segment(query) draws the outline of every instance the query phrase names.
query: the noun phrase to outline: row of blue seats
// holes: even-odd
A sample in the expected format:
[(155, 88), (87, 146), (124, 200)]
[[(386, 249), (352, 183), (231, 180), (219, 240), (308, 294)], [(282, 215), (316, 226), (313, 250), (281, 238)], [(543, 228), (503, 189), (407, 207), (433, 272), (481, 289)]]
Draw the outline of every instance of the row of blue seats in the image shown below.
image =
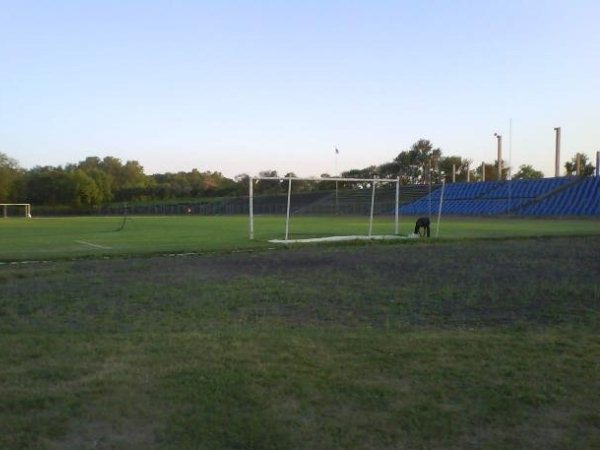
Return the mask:
[[(454, 183), (446, 185), (444, 191), (444, 199), (450, 199), (500, 198), (516, 197), (523, 198), (535, 198), (547, 192), (549, 192), (568, 182), (572, 182), (575, 179), (567, 177), (552, 178), (528, 180), (492, 181), (481, 183)], [(439, 199), (441, 195), (441, 189), (439, 188), (430, 194), (433, 199)]]
[(600, 215), (600, 177), (589, 177), (579, 183), (556, 194), (524, 208), (518, 212), (518, 214), (530, 216), (587, 216)]
[[(470, 199), (466, 200), (444, 200), (442, 207), (442, 214), (470, 215), (489, 215), (502, 214), (520, 206), (528, 200), (526, 199)], [(430, 214), (430, 206), (428, 201), (419, 201), (400, 209), (401, 214), (426, 215)], [(439, 203), (432, 202), (431, 207), (431, 214), (438, 213)]]
[[(515, 180), (511, 181), (448, 185), (444, 193), (443, 214), (472, 215), (500, 214), (509, 212), (524, 215), (544, 216), (577, 215), (600, 215), (600, 178), (588, 178), (581, 181), (572, 177), (564, 177), (536, 180)], [(399, 208), (401, 213), (415, 215), (437, 213), (442, 190), (438, 189), (429, 196), (425, 196), (417, 201)], [(568, 186), (563, 190), (552, 195), (553, 190), (572, 182), (574, 186)], [(536, 203), (529, 204), (537, 198), (545, 194), (552, 194)], [(510, 183), (510, 197), (508, 189)]]
[(519, 198), (535, 198), (552, 191), (565, 184), (575, 180), (571, 178), (560, 177), (554, 178), (528, 180), (514, 180), (502, 182), (498, 187), (482, 196), (482, 198), (506, 198), (510, 197)]
[[(475, 199), (498, 187), (498, 182), (485, 182), (481, 183), (456, 183), (446, 184), (444, 191), (444, 199)], [(441, 193), (441, 188), (434, 190), (431, 194), (432, 199), (439, 200)]]

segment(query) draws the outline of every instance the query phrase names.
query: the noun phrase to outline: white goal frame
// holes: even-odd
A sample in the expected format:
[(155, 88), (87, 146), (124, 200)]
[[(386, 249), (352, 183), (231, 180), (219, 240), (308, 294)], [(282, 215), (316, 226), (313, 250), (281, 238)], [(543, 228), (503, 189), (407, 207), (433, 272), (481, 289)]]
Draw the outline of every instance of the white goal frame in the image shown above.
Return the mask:
[[(355, 236), (349, 237), (355, 239), (371, 239), (392, 238), (399, 234), (399, 203), (400, 181), (399, 177), (393, 179), (381, 178), (346, 178), (338, 177), (324, 178), (310, 177), (306, 178), (298, 177), (249, 177), (249, 239), (254, 240), (254, 213), (253, 202), (254, 198), (253, 189), (254, 182), (260, 180), (267, 180), (288, 181), (287, 203), (285, 229), (285, 238), (282, 243), (291, 242), (289, 236), (290, 209), (292, 185), (293, 181), (331, 182), (335, 182), (337, 187), (337, 182), (353, 182), (370, 183), (371, 187), (371, 199), (369, 221), (368, 234), (364, 236)], [(375, 192), (377, 185), (385, 183), (394, 183), (396, 187), (395, 196), (395, 209), (394, 236), (374, 236), (372, 232), (373, 230), (373, 220), (375, 200)], [(329, 238), (332, 240), (339, 240), (340, 236)]]
[(27, 218), (31, 218), (31, 204), (27, 203), (0, 203), (1, 208), (2, 206), (3, 213), (2, 217), (4, 218), (8, 218), (8, 207), (11, 206), (23, 206), (24, 208), (24, 216)]

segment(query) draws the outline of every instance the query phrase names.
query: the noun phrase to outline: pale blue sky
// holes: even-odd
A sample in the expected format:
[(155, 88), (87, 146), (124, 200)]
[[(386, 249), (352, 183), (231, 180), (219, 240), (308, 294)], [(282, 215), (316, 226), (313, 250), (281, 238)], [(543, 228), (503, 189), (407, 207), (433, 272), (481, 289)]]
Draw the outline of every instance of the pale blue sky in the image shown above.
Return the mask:
[(495, 131), (505, 135), (505, 160), (508, 156), (508, 119), (513, 118), (512, 165), (530, 163), (552, 176), (555, 125), (563, 128), (563, 160), (580, 150), (593, 158), (600, 147), (600, 1), (194, 1), (8, 1), (0, 0), (0, 149), (26, 166), (73, 163), (91, 155), (138, 159), (149, 173), (182, 170), (218, 170), (229, 176), (269, 169), (309, 176), (334, 171), (334, 147), (338, 146), (340, 171), (389, 161), (419, 138), (429, 138), (448, 155), (459, 154), (479, 162), (495, 160)]

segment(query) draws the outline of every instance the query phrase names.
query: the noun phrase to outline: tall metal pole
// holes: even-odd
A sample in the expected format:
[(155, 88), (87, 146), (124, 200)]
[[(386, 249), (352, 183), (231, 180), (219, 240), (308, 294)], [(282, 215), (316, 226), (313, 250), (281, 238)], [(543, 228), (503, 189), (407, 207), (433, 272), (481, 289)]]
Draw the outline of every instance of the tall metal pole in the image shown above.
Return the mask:
[(286, 222), (285, 234), (285, 238), (286, 242), (288, 240), (289, 232), (289, 222), (290, 214), (291, 194), (292, 182), (292, 178), (293, 177), (289, 176), (288, 189), (287, 203)]
[(394, 232), (397, 236), (399, 233), (399, 195), (400, 181), (400, 177), (397, 177), (396, 186), (395, 207), (395, 230)]
[(467, 170), (467, 175), (466, 180), (468, 184), (470, 181), (470, 164), (467, 164), (466, 168)]
[(555, 127), (554, 129), (556, 133), (555, 140), (555, 177), (559, 177), (560, 175), (560, 157), (561, 135), (561, 127)]
[(249, 177), (249, 236), (250, 240), (254, 240), (254, 224), (253, 203), (253, 181), (254, 181), (252, 177)]
[(579, 153), (577, 153), (576, 158), (576, 175), (579, 176), (580, 176), (581, 172), (581, 154)]
[(428, 218), (431, 219), (432, 202), (431, 195), (432, 187), (432, 183), (431, 172), (432, 168), (431, 157), (428, 161), (428, 174), (429, 194), (428, 196), (429, 200), (429, 205)]
[(508, 165), (509, 163), (507, 176), (508, 184), (508, 207), (507, 212), (510, 212), (511, 208), (512, 186), (511, 181), (512, 183), (512, 117), (509, 120), (509, 150)]
[(369, 239), (372, 235), (373, 222), (374, 210), (375, 190), (376, 186), (376, 182), (374, 181), (373, 180), (372, 185), (371, 206), (370, 210), (369, 231), (368, 233)]
[(440, 200), (438, 212), (437, 222), (436, 231), (436, 239), (439, 235), (439, 232), (440, 222), (443, 204), (444, 192), (445, 185), (445, 181), (443, 178), (442, 183), (442, 184)]
[(496, 133), (494, 133), (494, 137), (495, 135), (497, 139), (497, 157), (498, 165), (497, 163), (498, 170), (497, 175), (497, 179), (500, 180), (502, 179), (502, 136)]
[[(338, 182), (336, 179), (335, 184), (335, 210), (337, 216), (339, 214), (339, 210), (338, 189)], [(338, 159), (339, 151), (337, 147), (335, 149), (335, 172), (334, 176), (337, 177), (339, 176), (338, 171)]]
[(600, 177), (600, 151), (597, 151), (596, 156), (596, 177)]
[(482, 162), (482, 181), (486, 182), (485, 177), (485, 162)]
[(454, 163), (452, 166), (452, 182), (455, 183), (456, 181), (456, 166)]

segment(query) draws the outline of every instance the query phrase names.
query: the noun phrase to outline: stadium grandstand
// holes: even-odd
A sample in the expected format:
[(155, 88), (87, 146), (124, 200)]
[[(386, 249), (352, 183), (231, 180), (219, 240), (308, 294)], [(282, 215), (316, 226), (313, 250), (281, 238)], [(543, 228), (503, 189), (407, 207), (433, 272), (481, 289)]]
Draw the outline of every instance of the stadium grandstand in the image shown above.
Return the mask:
[[(442, 214), (449, 215), (479, 216), (498, 215), (561, 217), (566, 216), (593, 216), (600, 215), (600, 177), (558, 177), (545, 179), (497, 181), (474, 183), (452, 183), (445, 186), (442, 207)], [(426, 215), (438, 212), (442, 190), (437, 185), (432, 192), (416, 201), (399, 207), (402, 215)]]

